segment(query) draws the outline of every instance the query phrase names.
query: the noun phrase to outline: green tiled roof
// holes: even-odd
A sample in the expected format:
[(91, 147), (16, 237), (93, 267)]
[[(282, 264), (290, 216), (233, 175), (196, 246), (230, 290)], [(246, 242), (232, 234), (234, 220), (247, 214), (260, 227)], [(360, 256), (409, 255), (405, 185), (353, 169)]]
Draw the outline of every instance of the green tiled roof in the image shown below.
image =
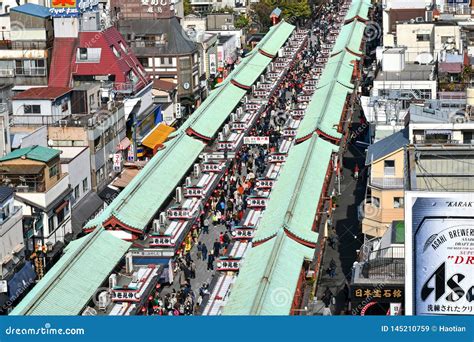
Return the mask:
[(301, 139), (311, 134), (318, 129), (330, 136), (339, 139), (342, 135), (337, 130), (337, 125), (339, 124), (347, 96), (352, 91), (334, 80), (331, 83), (317, 89), (306, 111), (306, 113), (301, 123), (297, 133), (296, 139)]
[(237, 82), (243, 85), (248, 86), (252, 86), (258, 78), (265, 70), (267, 66), (271, 63), (272, 59), (263, 55), (259, 53), (255, 53), (243, 59), (239, 65), (242, 65), (243, 67), (236, 69), (236, 73), (231, 76)]
[(223, 86), (213, 91), (215, 92), (219, 92), (218, 96), (213, 97), (210, 102), (206, 103), (206, 107), (194, 123), (189, 126), (191, 128), (196, 132), (207, 137), (212, 137), (217, 133), (219, 129), (232, 112), (237, 106), (246, 93), (246, 90), (237, 87), (230, 83), (228, 83)]
[(260, 49), (269, 54), (273, 55), (277, 55), (278, 51), (284, 44), (294, 31), (295, 28), (296, 27), (284, 21), (282, 21), (276, 25), (271, 27), (270, 30), (263, 38), (256, 47), (257, 50)]
[(335, 54), (346, 49), (346, 48), (352, 52), (356, 54), (360, 54), (364, 53), (360, 50), (361, 43), (363, 38), (366, 25), (359, 21), (355, 20), (343, 26), (332, 51), (332, 54)]
[(318, 88), (322, 87), (330, 83), (334, 80), (350, 89), (354, 87), (351, 81), (354, 68), (354, 61), (360, 60), (360, 58), (351, 54), (345, 50), (344, 50), (329, 58), (323, 71), (318, 81)]
[(36, 145), (34, 146), (28, 147), (15, 150), (0, 158), (0, 162), (5, 161), (22, 158), (38, 161), (45, 162), (45, 163), (60, 155), (61, 151)]
[(165, 148), (157, 153), (117, 197), (100, 215), (87, 223), (85, 227), (90, 228), (102, 225), (108, 219), (113, 215), (119, 220), (125, 224), (135, 229), (144, 230), (148, 224), (155, 216), (160, 207), (164, 204), (170, 194), (179, 183), (182, 178), (191, 167), (198, 156), (204, 148), (204, 143), (181, 132), (181, 135), (165, 143)]
[(369, 10), (372, 6), (370, 0), (356, 0), (352, 1), (351, 5), (345, 17), (345, 21), (353, 19), (358, 16), (359, 17), (365, 20), (369, 20), (368, 14)]
[(131, 244), (116, 238), (101, 228), (88, 235), (72, 242), (65, 248), (65, 253), (58, 261), (33, 288), (11, 313), (11, 315), (79, 315), (91, 298), (113, 270), (127, 251)]
[(312, 138), (291, 148), (288, 157), (272, 190), (269, 201), (257, 229), (256, 234), (253, 240), (257, 242), (268, 239), (284, 228), (299, 238), (312, 243), (318, 243), (318, 234), (312, 230), (313, 224), (325, 179), (326, 173), (332, 153), (336, 151), (337, 147), (313, 134)]
[(313, 258), (314, 250), (298, 243), (287, 236), (282, 230), (277, 236), (266, 242), (250, 249), (246, 255), (236, 280), (231, 289), (230, 295), (223, 311), (223, 315), (286, 315), (290, 314), (293, 298), (298, 282), (299, 277), (304, 260)]

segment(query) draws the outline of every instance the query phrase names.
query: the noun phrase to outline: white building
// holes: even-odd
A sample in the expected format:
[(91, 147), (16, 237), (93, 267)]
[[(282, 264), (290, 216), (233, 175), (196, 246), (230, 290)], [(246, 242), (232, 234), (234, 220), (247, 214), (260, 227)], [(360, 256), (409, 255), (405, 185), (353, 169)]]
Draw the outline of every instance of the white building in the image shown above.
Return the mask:
[(85, 197), (91, 190), (90, 156), (89, 147), (61, 147), (57, 148), (62, 152), (60, 156), (61, 168), (62, 172), (69, 174), (69, 180), (72, 191), (71, 201), (72, 203), (72, 208), (76, 207)]
[(31, 88), (20, 93), (12, 98), (12, 123), (19, 125), (39, 125), (52, 124), (71, 115), (71, 89), (67, 88), (47, 87)]
[(443, 51), (458, 53), (462, 52), (463, 43), (461, 37), (461, 27), (454, 22), (444, 22), (440, 21), (435, 23), (399, 23), (396, 27), (396, 46), (406, 48), (405, 57), (406, 62), (417, 62), (420, 54), (431, 54), (436, 61), (442, 50)]

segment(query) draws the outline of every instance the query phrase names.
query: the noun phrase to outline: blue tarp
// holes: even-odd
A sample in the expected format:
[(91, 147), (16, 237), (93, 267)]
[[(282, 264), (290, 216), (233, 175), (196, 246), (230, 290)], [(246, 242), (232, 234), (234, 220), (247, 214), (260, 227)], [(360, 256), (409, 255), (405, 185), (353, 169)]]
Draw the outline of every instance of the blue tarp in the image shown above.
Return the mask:
[(26, 289), (33, 285), (36, 275), (34, 267), (30, 261), (25, 263), (25, 264), (8, 282), (8, 293), (9, 299), (13, 301), (26, 291)]

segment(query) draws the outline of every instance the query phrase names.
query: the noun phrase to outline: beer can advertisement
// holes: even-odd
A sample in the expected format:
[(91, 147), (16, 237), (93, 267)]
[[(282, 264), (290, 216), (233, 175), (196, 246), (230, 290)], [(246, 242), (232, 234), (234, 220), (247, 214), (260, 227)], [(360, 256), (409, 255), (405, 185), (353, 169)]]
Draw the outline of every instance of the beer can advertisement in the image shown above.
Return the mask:
[(411, 198), (407, 202), (406, 213), (407, 219), (411, 219), (411, 241), (413, 254), (408, 252), (406, 270), (413, 270), (413, 274), (407, 277), (407, 288), (412, 283), (413, 306), (408, 311), (417, 315), (474, 315), (474, 196), (457, 194), (456, 197), (446, 197), (446, 193), (438, 193), (439, 197), (432, 197), (432, 193), (427, 197), (422, 196), (407, 197)]

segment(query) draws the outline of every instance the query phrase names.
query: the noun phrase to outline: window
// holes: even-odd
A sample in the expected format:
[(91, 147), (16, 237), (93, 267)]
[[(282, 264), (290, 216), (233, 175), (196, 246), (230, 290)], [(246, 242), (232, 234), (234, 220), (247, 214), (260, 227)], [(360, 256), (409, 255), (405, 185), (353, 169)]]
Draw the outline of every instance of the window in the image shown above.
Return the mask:
[(396, 208), (403, 208), (404, 204), (404, 198), (402, 197), (394, 197), (393, 203), (393, 207)]
[(28, 76), (46, 76), (46, 73), (45, 60), (39, 59), (41, 60), (15, 60), (15, 72), (17, 75)]
[(102, 167), (97, 171), (96, 172), (96, 181), (98, 185), (103, 179), (104, 177), (104, 167)]
[(58, 175), (58, 168), (57, 164), (52, 166), (49, 169), (49, 174), (50, 178), (51, 178)]
[(95, 152), (96, 152), (102, 148), (102, 136), (97, 137), (94, 141), (94, 146)]
[(121, 56), (120, 52), (117, 50), (115, 46), (110, 46), (110, 47), (112, 50), (114, 54), (117, 58), (120, 58)]
[(374, 207), (379, 208), (380, 208), (380, 198), (376, 197), (372, 197), (372, 203)]
[(149, 59), (146, 57), (142, 57), (138, 58), (139, 61), (142, 66), (146, 68), (149, 67)]
[(430, 34), (417, 34), (416, 39), (417, 37), (417, 42), (425, 42), (430, 41)]
[(77, 200), (79, 198), (80, 194), (79, 185), (77, 185), (74, 189), (74, 199)]
[(126, 47), (125, 47), (124, 43), (120, 41), (119, 44), (120, 48), (124, 51), (123, 52), (127, 53)]
[(39, 105), (24, 105), (24, 114), (41, 114), (41, 106)]
[(88, 181), (86, 177), (85, 179), (83, 179), (82, 183), (82, 187), (83, 193), (87, 192), (89, 189), (88, 185)]
[(67, 99), (63, 99), (61, 105), (61, 111), (64, 112), (68, 111), (68, 103)]
[(395, 161), (393, 160), (385, 160), (384, 163), (384, 175), (387, 176), (394, 176), (395, 174)]
[(48, 219), (48, 224), (49, 230), (50, 232), (54, 230), (55, 229), (54, 220), (54, 216), (50, 217)]
[(65, 206), (65, 207), (56, 213), (57, 218), (58, 226), (65, 220), (65, 217), (67, 213), (68, 205)]
[(132, 69), (129, 74), (129, 78), (131, 82), (135, 84), (135, 82), (136, 84), (139, 80), (137, 75)]
[(466, 144), (473, 144), (474, 142), (473, 131), (464, 131), (463, 134), (463, 143)]
[(96, 62), (100, 61), (101, 53), (101, 48), (78, 48), (76, 57), (76, 61), (79, 62)]
[(444, 44), (449, 42), (447, 41), (451, 41), (454, 42), (454, 41), (453, 37), (449, 36), (441, 36), (441, 43)]

